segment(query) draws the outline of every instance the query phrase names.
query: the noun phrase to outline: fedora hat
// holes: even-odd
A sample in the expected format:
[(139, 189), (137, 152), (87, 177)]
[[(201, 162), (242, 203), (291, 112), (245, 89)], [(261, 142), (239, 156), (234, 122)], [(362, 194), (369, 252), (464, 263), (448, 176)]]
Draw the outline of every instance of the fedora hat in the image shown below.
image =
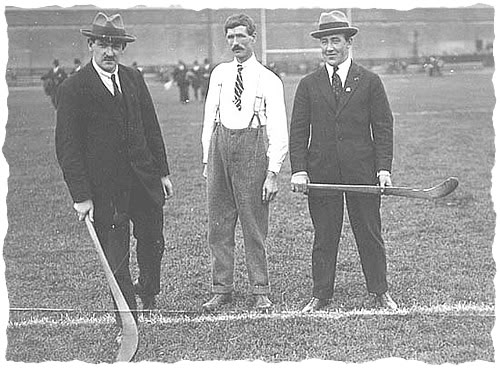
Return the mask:
[(320, 38), (324, 36), (341, 33), (346, 35), (346, 37), (352, 37), (358, 32), (358, 28), (350, 26), (349, 22), (346, 16), (343, 12), (339, 11), (332, 11), (327, 13), (323, 12), (320, 16), (318, 27), (318, 30), (311, 32), (310, 35), (315, 38)]
[(134, 42), (136, 39), (136, 37), (128, 34), (125, 31), (121, 15), (117, 14), (109, 16), (99, 11), (95, 17), (91, 27), (91, 29), (81, 29), (80, 32), (84, 35), (91, 38), (104, 39), (108, 39), (112, 41), (130, 42)]

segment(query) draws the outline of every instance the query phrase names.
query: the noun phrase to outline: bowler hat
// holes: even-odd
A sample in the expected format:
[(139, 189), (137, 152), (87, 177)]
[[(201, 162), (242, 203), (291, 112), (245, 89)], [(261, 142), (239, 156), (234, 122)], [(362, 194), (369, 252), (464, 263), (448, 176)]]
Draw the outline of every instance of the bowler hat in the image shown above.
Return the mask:
[(98, 12), (94, 19), (91, 29), (81, 29), (80, 32), (84, 35), (91, 38), (104, 39), (109, 39), (110, 41), (133, 42), (136, 40), (136, 37), (128, 34), (125, 31), (121, 15), (117, 14), (109, 16), (101, 12)]
[(324, 36), (335, 34), (344, 34), (348, 37), (352, 37), (358, 32), (358, 28), (350, 26), (349, 22), (346, 16), (343, 12), (339, 11), (333, 11), (321, 14), (319, 19), (318, 30), (310, 33), (311, 36), (315, 38), (320, 38)]

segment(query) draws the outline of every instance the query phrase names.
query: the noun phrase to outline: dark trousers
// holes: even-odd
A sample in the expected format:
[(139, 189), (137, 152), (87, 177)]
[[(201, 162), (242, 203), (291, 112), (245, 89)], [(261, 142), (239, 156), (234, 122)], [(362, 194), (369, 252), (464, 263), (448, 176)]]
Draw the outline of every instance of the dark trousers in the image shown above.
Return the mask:
[(186, 103), (189, 99), (189, 84), (185, 83), (182, 83), (178, 85), (179, 89), (179, 94), (180, 102)]
[[(322, 299), (329, 299), (333, 296), (338, 249), (343, 224), (344, 204), (344, 195), (341, 193), (327, 196), (309, 195), (309, 209), (315, 232), (312, 257), (313, 296)], [(363, 271), (367, 285), (368, 292), (379, 294), (387, 291), (386, 275), (387, 271), (385, 249), (381, 234), (380, 197), (373, 195), (346, 193), (345, 196), (349, 219), (354, 234), (360, 257)]]
[[(139, 268), (139, 283), (147, 295), (157, 295), (160, 290), (160, 275), (161, 261), (164, 249), (163, 224), (163, 208), (154, 203), (137, 178), (132, 178), (130, 182), (130, 186), (119, 191), (113, 195), (101, 196), (97, 195), (94, 199), (95, 214), (94, 215), (96, 231), (111, 268), (130, 309), (137, 309), (137, 304), (129, 267), (130, 249), (130, 220), (133, 224), (133, 234), (137, 241), (137, 260)], [(117, 313), (117, 323), (121, 323)]]

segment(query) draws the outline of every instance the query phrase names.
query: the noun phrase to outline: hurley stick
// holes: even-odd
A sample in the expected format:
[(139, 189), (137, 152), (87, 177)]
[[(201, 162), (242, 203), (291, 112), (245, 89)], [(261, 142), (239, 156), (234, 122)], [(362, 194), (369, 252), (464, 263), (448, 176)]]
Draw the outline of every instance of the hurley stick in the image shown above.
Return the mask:
[(117, 306), (122, 323), (122, 337), (119, 351), (115, 360), (118, 362), (130, 362), (136, 353), (138, 346), (138, 331), (136, 322), (124, 297), (115, 278), (107, 260), (93, 225), (88, 215), (85, 218), (85, 222), (98, 254), (99, 258), (104, 269), (105, 275), (113, 297)]
[(359, 185), (327, 184), (316, 184), (312, 183), (308, 184), (308, 189), (311, 191), (332, 191), (353, 192), (380, 195), (388, 195), (406, 197), (412, 198), (433, 199), (441, 198), (446, 196), (455, 190), (458, 185), (458, 178), (450, 177), (441, 183), (433, 187), (426, 189), (419, 189), (404, 187), (396, 187), (388, 186), (383, 189), (379, 186)]

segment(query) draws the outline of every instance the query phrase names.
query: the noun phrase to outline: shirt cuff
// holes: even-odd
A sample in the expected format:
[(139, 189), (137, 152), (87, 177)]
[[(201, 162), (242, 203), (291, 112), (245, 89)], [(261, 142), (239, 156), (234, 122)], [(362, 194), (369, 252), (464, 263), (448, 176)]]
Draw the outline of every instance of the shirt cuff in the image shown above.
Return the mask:
[(275, 173), (279, 173), (281, 168), (281, 165), (279, 164), (271, 164), (271, 162), (268, 166), (268, 171), (275, 172)]
[(300, 171), (295, 173), (292, 175), (292, 179), (294, 177), (304, 176), (308, 176), (308, 173), (305, 171)]
[(377, 177), (384, 176), (389, 176), (392, 174), (389, 171), (385, 170), (381, 170), (377, 173)]

